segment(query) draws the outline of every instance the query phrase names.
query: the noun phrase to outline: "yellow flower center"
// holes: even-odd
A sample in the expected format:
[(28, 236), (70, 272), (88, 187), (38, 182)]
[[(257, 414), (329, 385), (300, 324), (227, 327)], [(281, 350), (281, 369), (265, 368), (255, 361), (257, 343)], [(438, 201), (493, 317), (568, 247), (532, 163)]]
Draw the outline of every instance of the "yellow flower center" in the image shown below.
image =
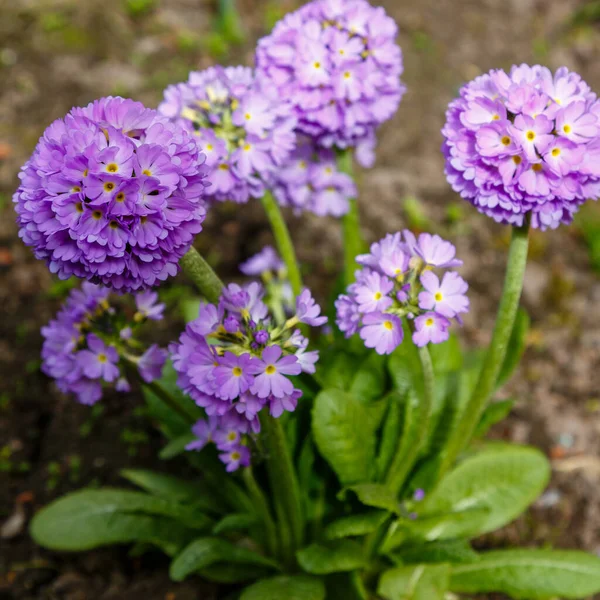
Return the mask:
[(152, 174), (151, 170), (147, 169), (146, 169), (142, 171), (143, 174), (149, 176), (153, 175)]
[(382, 297), (382, 293), (380, 292), (376, 292), (374, 296), (374, 299), (377, 301), (381, 299)]
[(75, 186), (72, 188), (72, 192), (79, 192), (81, 191), (81, 187), (79, 186)]
[(212, 144), (207, 144), (206, 149), (206, 150), (210, 152), (211, 151), (215, 148), (214, 147)]
[(103, 188), (105, 192), (111, 192), (115, 187), (115, 183), (113, 182), (106, 182), (105, 184), (104, 182)]
[(492, 120), (495, 121), (500, 120), (500, 115), (496, 114), (495, 114), (492, 116)]
[(100, 220), (102, 217), (102, 212), (98, 210), (94, 210), (96, 211), (93, 211), (92, 216), (95, 220)]
[(114, 230), (118, 228), (118, 222), (113, 220), (109, 223), (109, 227)]
[(86, 168), (83, 172), (83, 177), (87, 177), (89, 172), (88, 168), (87, 170)]
[(350, 79), (351, 77), (351, 73), (348, 71), (347, 70), (344, 74), (344, 78), (346, 79)]
[(146, 223), (148, 219), (147, 216), (144, 216), (140, 217), (140, 222), (141, 224), (145, 224)]
[(526, 132), (526, 136), (527, 140), (532, 141), (535, 139), (536, 135), (534, 131), (530, 130)]
[(236, 377), (240, 377), (242, 374), (242, 370), (241, 368), (236, 366), (237, 367), (234, 367), (232, 371), (234, 376)]
[(439, 292), (437, 292), (434, 297), (436, 301), (437, 302), (441, 302), (443, 298), (442, 294)]
[(542, 164), (541, 163), (537, 163), (532, 166), (532, 170), (535, 172), (538, 172), (542, 170), (543, 168)]
[(506, 146), (510, 145), (511, 141), (511, 138), (508, 136), (503, 136), (501, 139), (501, 143)]
[(384, 320), (383, 326), (388, 330), (392, 330), (393, 328), (393, 324), (390, 320), (386, 320), (385, 322)]
[(125, 194), (122, 192), (120, 192), (116, 195), (115, 200), (118, 202), (123, 202), (125, 199)]
[(245, 113), (245, 115), (244, 116), (247, 121), (251, 120), (252, 117), (250, 113)]
[(556, 157), (560, 155), (561, 151), (560, 148), (554, 148), (551, 153), (552, 155), (552, 156)]
[(320, 69), (321, 67), (321, 63), (317, 61), (313, 65), (315, 69)]
[(115, 163), (109, 163), (106, 167), (107, 172), (114, 173), (116, 173), (117, 172), (119, 168), (117, 164)]
[(520, 156), (516, 155), (512, 157), (513, 162), (517, 165), (520, 165), (522, 161), (522, 159)]
[(252, 147), (250, 144), (245, 144), (244, 149), (244, 151), (248, 152), (249, 151), (253, 148)]
[(569, 134), (571, 131), (571, 126), (567, 124), (566, 123), (563, 127), (563, 132), (567, 134)]
[(428, 318), (425, 323), (427, 327), (428, 326), (429, 327), (433, 326), (434, 322), (434, 319), (432, 318)]
[(271, 375), (275, 373), (276, 371), (276, 369), (274, 365), (268, 365), (265, 370), (265, 372), (269, 375)]
[(237, 434), (233, 431), (229, 433), (227, 437), (229, 441), (235, 441), (237, 437)]
[(229, 166), (226, 164), (220, 164), (218, 168), (221, 170), (225, 171), (229, 170)]
[(100, 363), (104, 363), (108, 360), (106, 355), (103, 353), (99, 354), (98, 353), (97, 359)]
[(230, 456), (233, 461), (237, 461), (240, 460), (241, 456), (241, 455), (239, 452), (235, 451), (236, 452), (232, 452)]
[(77, 202), (75, 206), (77, 212), (79, 213), (83, 213), (83, 206), (82, 202)]

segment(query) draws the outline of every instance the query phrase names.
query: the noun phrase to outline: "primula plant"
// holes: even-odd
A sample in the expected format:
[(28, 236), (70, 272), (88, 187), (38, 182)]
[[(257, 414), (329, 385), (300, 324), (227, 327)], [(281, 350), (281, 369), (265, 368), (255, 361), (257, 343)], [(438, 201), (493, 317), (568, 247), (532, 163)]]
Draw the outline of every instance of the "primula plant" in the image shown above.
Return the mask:
[[(123, 393), (142, 386), (147, 413), (165, 437), (163, 471), (127, 470), (121, 475), (138, 489), (84, 489), (53, 502), (35, 515), (30, 530), (38, 544), (58, 551), (81, 551), (109, 544), (131, 544), (135, 554), (158, 548), (171, 558), (170, 574), (176, 582), (194, 574), (225, 585), (227, 597), (245, 599), (447, 600), (496, 591), (518, 599), (582, 598), (600, 591), (600, 558), (582, 552), (541, 549), (474, 551), (470, 541), (515, 520), (541, 493), (549, 481), (549, 461), (535, 448), (484, 440), (487, 429), (509, 413), (512, 403), (494, 398), (520, 361), (529, 317), (519, 307), (531, 227), (545, 230), (569, 222), (583, 201), (600, 193), (600, 101), (576, 73), (524, 65), (490, 72), (465, 85), (448, 109), (443, 145), (448, 183), (478, 210), (513, 229), (504, 287), (489, 347), (464, 349), (455, 334), (471, 305), (454, 244), (432, 232), (392, 231), (368, 248), (361, 237), (352, 167), (355, 157), (364, 167), (373, 164), (377, 128), (395, 113), (404, 90), (396, 24), (383, 11), (362, 0), (316, 0), (284, 18), (257, 47), (256, 67), (213, 67), (167, 89), (158, 111), (122, 98), (103, 98), (50, 124), (23, 170), (14, 201), (23, 241), (61, 278), (83, 278), (55, 319), (43, 328), (43, 370), (65, 392), (87, 406), (101, 401), (107, 387)], [(244, 278), (224, 284), (192, 245), (215, 203), (262, 201), (276, 243), (239, 265)], [(305, 286), (281, 207), (341, 218), (345, 264), (324, 310)], [(199, 291), (198, 312), (166, 349), (147, 342), (152, 322), (169, 317), (154, 288), (182, 269)], [(196, 474), (183, 479), (167, 473), (174, 457), (187, 460)]]

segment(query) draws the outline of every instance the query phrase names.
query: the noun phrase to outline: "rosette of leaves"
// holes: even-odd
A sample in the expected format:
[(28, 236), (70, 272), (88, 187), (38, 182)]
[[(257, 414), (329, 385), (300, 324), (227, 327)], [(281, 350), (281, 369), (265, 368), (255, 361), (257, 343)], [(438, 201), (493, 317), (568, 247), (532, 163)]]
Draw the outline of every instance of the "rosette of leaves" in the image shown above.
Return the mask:
[[(500, 592), (516, 599), (584, 598), (600, 590), (600, 558), (582, 552), (541, 549), (474, 551), (471, 540), (514, 521), (544, 491), (551, 471), (546, 457), (534, 448), (482, 440), (491, 425), (508, 415), (512, 401), (490, 403), (480, 422), (475, 441), (451, 468), (444, 469), (445, 450), (477, 379), (480, 355), (463, 353), (455, 337), (447, 342), (431, 349), (435, 375), (435, 400), (426, 433), (421, 415), (423, 387), (417, 348), (405, 342), (389, 358), (368, 353), (360, 343), (323, 343), (321, 363), (316, 377), (301, 376), (305, 398), (295, 415), (283, 418), (286, 436), (302, 498), (302, 532), (292, 545), (285, 539), (260, 455), (244, 472), (227, 476), (216, 456), (208, 452), (184, 454), (198, 471), (198, 477), (185, 479), (147, 471), (127, 470), (121, 474), (139, 489), (82, 490), (57, 500), (36, 514), (30, 530), (37, 543), (56, 550), (84, 550), (115, 543), (131, 544), (133, 553), (157, 547), (171, 557), (170, 575), (176, 582), (194, 574), (231, 587), (233, 597), (248, 600), (317, 600), (343, 598), (353, 600), (444, 600), (462, 594)], [(167, 461), (181, 454), (190, 440), (189, 423), (183, 415), (201, 411), (175, 388), (173, 370), (167, 370), (160, 387), (145, 392), (148, 412), (169, 441), (160, 456)], [(497, 387), (509, 378), (522, 353), (528, 325), (527, 315), (519, 314)], [(176, 411), (161, 398), (160, 389), (169, 391), (183, 410)], [(293, 547), (292, 557), (283, 550)]]

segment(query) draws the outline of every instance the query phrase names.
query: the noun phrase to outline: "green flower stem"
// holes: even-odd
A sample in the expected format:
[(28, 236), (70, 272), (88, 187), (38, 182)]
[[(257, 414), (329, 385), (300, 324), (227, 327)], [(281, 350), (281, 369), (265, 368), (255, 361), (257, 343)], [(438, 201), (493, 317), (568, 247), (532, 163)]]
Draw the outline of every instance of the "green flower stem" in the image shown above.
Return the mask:
[[(355, 258), (364, 251), (365, 245), (361, 233), (357, 199), (353, 198), (349, 199), (350, 207), (349, 212), (342, 218), (342, 222), (344, 243), (344, 278), (346, 286), (351, 284), (354, 280), (354, 273), (358, 267)], [(348, 149), (338, 154), (338, 169), (353, 178), (353, 159), (352, 150)]]
[(219, 299), (223, 285), (222, 281), (218, 277), (213, 270), (193, 246), (192, 246), (188, 252), (180, 259), (180, 265), (186, 274), (196, 286), (203, 296), (211, 303), (217, 303)]
[(261, 489), (256, 480), (251, 466), (243, 469), (243, 478), (256, 512), (262, 521), (264, 529), (261, 533), (264, 537), (266, 550), (270, 556), (277, 556), (278, 550), (277, 532), (269, 508), (267, 501)]
[(491, 342), (475, 388), (464, 411), (458, 427), (450, 440), (442, 466), (442, 474), (450, 468), (460, 453), (469, 444), (489, 400), (495, 389), (498, 376), (505, 358), (510, 337), (513, 330), (522, 290), (527, 260), (529, 236), (529, 221), (522, 226), (513, 228), (507, 264), (504, 287)]
[(267, 466), (271, 487), (271, 491), (279, 518), (278, 526), (279, 528), (282, 558), (289, 566), (293, 566), (295, 561), (295, 552), (301, 546), (303, 539), (303, 510), (299, 487), (291, 456), (284, 431), (279, 420), (271, 417), (263, 410), (260, 415), (261, 429), (261, 434), (267, 457)]
[[(425, 346), (418, 349), (424, 385), (420, 404), (419, 427), (417, 438), (407, 454), (397, 452), (388, 473), (386, 482), (395, 493), (399, 494), (416, 461), (421, 450), (426, 442), (429, 429), (429, 424), (435, 393), (435, 377), (429, 349)], [(405, 343), (411, 343), (408, 339)]]
[(271, 192), (267, 190), (262, 199), (263, 206), (270, 223), (280, 255), (286, 266), (288, 276), (294, 295), (299, 296), (303, 286), (299, 267), (290, 234), (278, 204)]

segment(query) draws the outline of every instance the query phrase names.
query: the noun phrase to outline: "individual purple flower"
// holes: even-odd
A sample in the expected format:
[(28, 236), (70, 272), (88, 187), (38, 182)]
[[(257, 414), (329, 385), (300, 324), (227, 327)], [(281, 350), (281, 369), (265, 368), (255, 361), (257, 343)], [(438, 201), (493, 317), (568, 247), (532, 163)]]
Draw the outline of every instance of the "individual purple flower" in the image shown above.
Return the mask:
[(186, 450), (201, 451), (209, 442), (213, 441), (213, 437), (218, 428), (218, 419), (215, 417), (210, 417), (206, 420), (203, 419), (196, 422), (192, 428), (192, 432), (196, 437), (196, 439), (186, 445)]
[(279, 257), (276, 251), (270, 246), (265, 246), (262, 250), (244, 262), (239, 266), (241, 272), (245, 275), (251, 277), (261, 276), (264, 272), (276, 272), (283, 268), (284, 268), (284, 263)]
[(291, 395), (294, 390), (293, 383), (285, 376), (295, 375), (299, 375), (301, 371), (301, 367), (296, 356), (292, 355), (286, 356), (282, 356), (282, 349), (278, 346), (269, 346), (263, 350), (261, 359), (254, 359), (249, 369), (251, 373), (256, 376), (250, 391), (255, 394), (260, 398), (265, 398), (271, 395), (277, 398), (281, 398), (286, 395)]
[(271, 35), (259, 41), (256, 54), (257, 73), (275, 86), (280, 96), (294, 103), (300, 131), (326, 147), (336, 146), (346, 148), (374, 138), (374, 132), (379, 125), (393, 116), (405, 90), (399, 79), (403, 70), (401, 50), (395, 42), (397, 26), (381, 7), (373, 7), (365, 0), (314, 0), (277, 23)]
[(167, 358), (167, 352), (156, 344), (154, 344), (138, 359), (137, 364), (138, 370), (142, 379), (148, 383), (161, 378), (163, 368)]
[(378, 312), (372, 312), (365, 315), (363, 319), (363, 325), (360, 331), (360, 336), (363, 340), (368, 348), (374, 348), (379, 355), (390, 354), (393, 350), (399, 346), (403, 338), (403, 332), (401, 320), (397, 316)]
[(430, 271), (426, 271), (421, 275), (420, 280), (423, 285), (424, 291), (420, 292), (418, 297), (419, 307), (425, 310), (431, 310), (449, 318), (454, 317), (469, 310), (469, 300), (465, 295), (468, 289), (468, 284), (455, 272), (449, 272), (445, 273), (441, 282), (437, 275)]
[(274, 187), (274, 193), (280, 205), (292, 207), (297, 213), (308, 211), (320, 216), (332, 216), (338, 218), (349, 212), (350, 200), (358, 195), (356, 185), (350, 176), (338, 170), (335, 154), (332, 150), (319, 147), (315, 142), (308, 139), (303, 139), (286, 164), (277, 172)]
[(481, 212), (500, 222), (520, 226), (529, 218), (532, 226), (543, 230), (571, 222), (580, 205), (588, 198), (596, 199), (600, 193), (600, 170), (596, 167), (588, 168), (600, 139), (600, 102), (580, 76), (564, 67), (552, 74), (545, 66), (512, 66), (510, 73), (494, 70), (473, 80), (461, 89), (460, 96), (449, 105), (446, 123), (442, 131), (444, 136), (443, 152), (446, 158), (446, 176), (452, 187)]
[(239, 203), (246, 203), (250, 197), (261, 198), (271, 183), (276, 172), (286, 160), (295, 146), (295, 132), (296, 121), (291, 105), (277, 94), (272, 85), (256, 79), (251, 69), (243, 67), (212, 67), (204, 71), (191, 73), (187, 82), (169, 86), (165, 91), (164, 100), (158, 107), (158, 111), (194, 135), (200, 147), (207, 157), (207, 164), (211, 170), (211, 186), (206, 193), (208, 198), (218, 201), (232, 200)]
[(132, 291), (153, 286), (177, 273), (179, 260), (190, 247), (195, 235), (201, 231), (205, 210), (202, 200), (207, 171), (204, 160), (192, 135), (140, 103), (116, 97), (108, 97), (96, 101), (83, 108), (75, 108), (63, 119), (57, 120), (47, 128), (20, 174), (21, 183), (13, 198), (23, 241), (34, 249), (36, 257), (46, 261), (51, 272), (63, 279), (75, 276), (103, 284), (119, 291)]
[(294, 412), (297, 406), (298, 399), (302, 396), (302, 392), (299, 390), (293, 390), (291, 394), (279, 397), (273, 396), (268, 396), (269, 409), (270, 415), (275, 418), (279, 418), (284, 412)]
[(147, 290), (136, 294), (135, 301), (137, 309), (137, 313), (134, 318), (141, 320), (145, 319), (154, 320), (162, 320), (165, 307), (165, 304), (158, 302), (158, 292)]
[(226, 466), (226, 472), (233, 472), (240, 468), (249, 466), (251, 457), (250, 451), (246, 446), (240, 445), (218, 455), (220, 459)]
[[(428, 342), (439, 343), (448, 339), (449, 318), (454, 318), (461, 324), (460, 315), (469, 310), (469, 299), (465, 296), (469, 285), (454, 271), (448, 270), (462, 264), (456, 257), (456, 249), (452, 244), (438, 236), (424, 233), (417, 237), (408, 230), (401, 233), (389, 234), (371, 245), (370, 252), (356, 257), (356, 262), (364, 267), (356, 272), (356, 281), (347, 287), (346, 293), (339, 296), (335, 303), (337, 316), (336, 323), (347, 338), (358, 332), (365, 345), (380, 354), (389, 354), (402, 343), (404, 335), (402, 318), (414, 322), (419, 334), (412, 338), (421, 345)], [(441, 279), (432, 269), (445, 270)], [(432, 321), (422, 319), (423, 314), (429, 315)]]
[(86, 341), (88, 349), (79, 351), (75, 357), (80, 366), (85, 376), (91, 379), (103, 379), (108, 382), (112, 382), (119, 377), (119, 371), (117, 364), (119, 357), (117, 350), (112, 346), (108, 346), (99, 338), (93, 334), (89, 334)]
[(451, 324), (449, 320), (441, 314), (434, 312), (427, 312), (415, 319), (415, 331), (412, 337), (415, 344), (420, 347), (427, 345), (429, 342), (436, 343), (440, 343), (448, 340), (449, 336), (449, 328)]
[(254, 379), (251, 374), (251, 357), (248, 353), (237, 356), (231, 352), (227, 352), (218, 360), (219, 366), (214, 369), (214, 375), (217, 388), (216, 392), (221, 398), (232, 400), (245, 392), (252, 386)]
[(315, 301), (309, 289), (304, 288), (296, 300), (296, 312), (299, 322), (307, 324), (311, 326), (318, 327), (324, 325), (327, 321), (327, 316), (321, 316), (321, 308)]

